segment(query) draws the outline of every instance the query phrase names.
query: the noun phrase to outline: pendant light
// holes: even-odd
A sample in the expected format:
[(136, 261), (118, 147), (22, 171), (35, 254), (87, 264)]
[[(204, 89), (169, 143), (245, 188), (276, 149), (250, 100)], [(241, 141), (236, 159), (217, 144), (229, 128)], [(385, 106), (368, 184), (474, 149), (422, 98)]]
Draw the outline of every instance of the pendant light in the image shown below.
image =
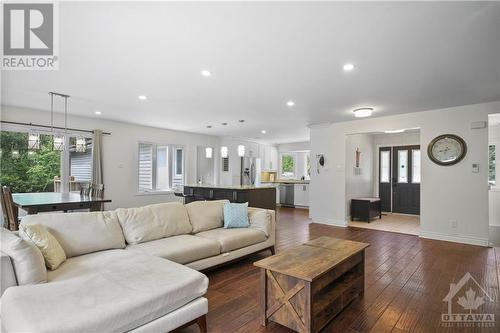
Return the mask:
[(30, 130), (30, 131), (28, 134), (28, 149), (31, 150), (38, 150), (40, 147), (40, 135), (36, 132), (34, 130)]
[(76, 152), (85, 152), (86, 150), (86, 139), (84, 137), (80, 136), (76, 138)]
[(237, 149), (238, 153), (239, 158), (240, 157), (244, 157), (245, 155), (245, 146), (243, 145), (238, 145)]
[(50, 92), (51, 98), (51, 130), (53, 133), (53, 126), (54, 100), (54, 96), (58, 96), (64, 98), (64, 134), (53, 134), (53, 150), (62, 151), (66, 149), (65, 141), (67, 133), (67, 121), (68, 101), (69, 95), (62, 94), (54, 92)]
[(209, 147), (206, 147), (205, 149), (206, 157), (207, 159), (211, 159), (213, 155), (213, 148)]
[(221, 146), (221, 151), (220, 151), (222, 159), (223, 158), (227, 158), (228, 156), (228, 147), (226, 146)]

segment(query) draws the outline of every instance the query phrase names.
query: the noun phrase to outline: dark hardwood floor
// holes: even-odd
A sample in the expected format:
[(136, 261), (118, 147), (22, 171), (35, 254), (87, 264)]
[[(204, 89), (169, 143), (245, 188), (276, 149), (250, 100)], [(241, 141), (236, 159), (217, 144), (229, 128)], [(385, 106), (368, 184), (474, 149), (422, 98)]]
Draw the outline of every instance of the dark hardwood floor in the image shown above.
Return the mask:
[[(278, 212), (277, 231), (277, 252), (323, 235), (370, 243), (371, 245), (366, 251), (366, 288), (364, 296), (355, 300), (330, 323), (322, 332), (395, 332), (500, 332), (499, 278), (500, 274), (500, 249), (489, 248), (422, 239), (417, 236), (350, 227), (346, 228), (335, 227), (314, 223), (309, 219), (307, 210), (283, 208)], [(259, 318), (259, 270), (252, 265), (253, 262), (271, 254), (266, 252), (207, 273), (210, 281), (207, 297), (209, 302), (208, 331), (220, 333), (291, 332), (291, 330), (274, 323), (262, 328)], [(486, 302), (481, 308), (483, 312), (495, 314), (495, 327), (470, 328), (446, 327), (441, 326), (441, 314), (447, 312), (447, 305), (443, 300), (449, 291), (450, 283), (457, 283), (468, 271), (485, 289), (494, 302)], [(182, 332), (199, 332), (195, 327), (189, 327)]]

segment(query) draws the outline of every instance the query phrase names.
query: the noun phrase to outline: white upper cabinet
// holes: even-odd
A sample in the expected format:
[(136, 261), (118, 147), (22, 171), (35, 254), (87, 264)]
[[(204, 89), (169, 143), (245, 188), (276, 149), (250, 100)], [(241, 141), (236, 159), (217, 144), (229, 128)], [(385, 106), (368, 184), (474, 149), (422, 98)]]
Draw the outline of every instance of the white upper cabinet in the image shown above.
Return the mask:
[(260, 159), (261, 157), (261, 162), (262, 170), (265, 171), (276, 171), (278, 168), (278, 152), (277, 147), (262, 144), (261, 146), (260, 144), (259, 155)]

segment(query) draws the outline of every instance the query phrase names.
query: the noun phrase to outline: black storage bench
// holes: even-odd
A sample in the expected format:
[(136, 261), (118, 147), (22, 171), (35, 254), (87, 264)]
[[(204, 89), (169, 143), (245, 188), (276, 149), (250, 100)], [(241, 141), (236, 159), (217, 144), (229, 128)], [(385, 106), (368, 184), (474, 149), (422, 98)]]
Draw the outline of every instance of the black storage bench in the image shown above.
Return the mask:
[(377, 217), (382, 218), (381, 207), (381, 202), (380, 198), (373, 198), (367, 197), (365, 198), (353, 198), (351, 201), (351, 220), (359, 219), (365, 221), (369, 223), (371, 219)]

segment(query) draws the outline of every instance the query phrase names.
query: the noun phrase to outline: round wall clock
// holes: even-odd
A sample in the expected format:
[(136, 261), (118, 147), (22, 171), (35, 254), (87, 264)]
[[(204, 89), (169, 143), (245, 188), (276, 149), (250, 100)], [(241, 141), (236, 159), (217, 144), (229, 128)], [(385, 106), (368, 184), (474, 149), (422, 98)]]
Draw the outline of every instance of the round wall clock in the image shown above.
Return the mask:
[(445, 134), (434, 138), (428, 146), (428, 155), (431, 160), (435, 163), (439, 165), (446, 166), (453, 165), (457, 163), (463, 159), (466, 154), (467, 150), (467, 146), (464, 140), (460, 137), (456, 135), (450, 134)]

